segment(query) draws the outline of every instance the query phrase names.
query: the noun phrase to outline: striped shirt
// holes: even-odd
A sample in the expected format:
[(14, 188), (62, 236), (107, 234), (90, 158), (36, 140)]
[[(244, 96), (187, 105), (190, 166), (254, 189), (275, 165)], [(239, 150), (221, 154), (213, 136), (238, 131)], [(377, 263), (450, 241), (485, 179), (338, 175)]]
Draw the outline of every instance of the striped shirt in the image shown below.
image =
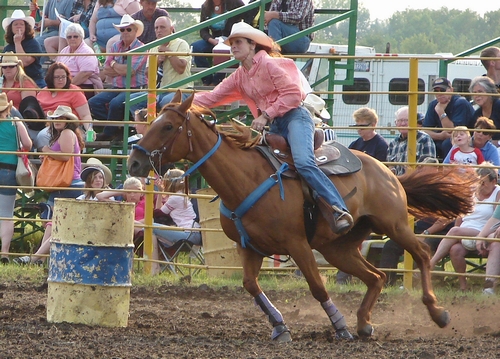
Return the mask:
[[(137, 88), (145, 86), (148, 84), (146, 68), (147, 56), (143, 55), (132, 56), (132, 68), (135, 73), (131, 77), (130, 88)], [(126, 49), (122, 40), (121, 40), (112, 45), (110, 53), (124, 53), (128, 51), (145, 45), (137, 39)], [(108, 56), (105, 64), (109, 66), (113, 60), (120, 64), (127, 64), (127, 56)], [(113, 87), (123, 89), (125, 88), (126, 80), (126, 76), (117, 76), (113, 78)]]
[[(279, 12), (279, 20), (286, 24), (290, 24), (298, 26), (299, 30), (303, 30), (312, 27), (314, 23), (314, 6), (312, 0), (273, 0), (269, 10)], [(308, 36), (313, 40), (313, 33)]]
[[(390, 142), (388, 146), (387, 159), (388, 162), (408, 162), (407, 148), (408, 146), (408, 138), (400, 135)], [(421, 131), (417, 131), (417, 141), (416, 158), (418, 163), (429, 157), (436, 158), (436, 150), (435, 145), (431, 137), (427, 134)], [(404, 174), (407, 166), (401, 165), (394, 166), (396, 176)]]

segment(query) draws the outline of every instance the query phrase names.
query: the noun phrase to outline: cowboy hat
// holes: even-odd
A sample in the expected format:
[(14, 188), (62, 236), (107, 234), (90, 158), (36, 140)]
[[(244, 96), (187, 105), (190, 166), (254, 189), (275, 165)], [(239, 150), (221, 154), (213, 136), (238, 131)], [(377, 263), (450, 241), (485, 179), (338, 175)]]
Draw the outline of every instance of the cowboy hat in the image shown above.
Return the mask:
[(49, 111), (47, 112), (47, 116), (49, 119), (53, 119), (61, 117), (65, 117), (69, 120), (75, 121), (79, 121), (77, 116), (73, 114), (71, 107), (67, 106), (59, 105), (56, 109), (55, 111)]
[(238, 22), (233, 25), (229, 36), (224, 42), (225, 44), (230, 46), (230, 40), (236, 37), (240, 37), (247, 38), (264, 47), (270, 50), (273, 48), (273, 40), (263, 32), (259, 30), (254, 28), (250, 25), (244, 22)]
[(26, 16), (22, 10), (19, 9), (15, 9), (10, 18), (7, 18), (3, 19), (2, 24), (4, 31), (7, 31), (7, 27), (13, 22), (17, 20), (23, 20), (29, 24), (30, 24), (33, 29), (35, 25), (35, 21), (34, 18), (30, 16)]
[(112, 25), (118, 30), (121, 28), (127, 27), (132, 25), (136, 25), (137, 31), (136, 37), (138, 37), (142, 34), (144, 29), (144, 25), (142, 21), (133, 19), (130, 15), (126, 14), (121, 18), (120, 24), (117, 25), (115, 24)]
[(11, 108), (13, 104), (13, 102), (12, 101), (8, 101), (7, 94), (5, 93), (0, 93), (0, 111), (4, 112), (3, 111), (10, 107)]
[[(46, 119), (45, 114), (41, 106), (36, 97), (32, 96), (28, 96), (21, 100), (19, 107), (19, 111), (22, 115), (24, 119)], [(29, 129), (36, 131), (39, 131), (46, 127), (44, 122), (31, 122), (27, 121), (26, 123)]]
[(13, 66), (22, 65), (22, 61), (18, 59), (18, 57), (12, 52), (6, 52), (2, 57), (0, 63), (0, 67), (7, 66)]
[(304, 105), (313, 115), (318, 117), (324, 120), (328, 120), (331, 117), (329, 113), (325, 108), (326, 104), (324, 100), (320, 97), (314, 94), (310, 93), (306, 97), (303, 102), (304, 102)]
[(81, 164), (82, 170), (80, 177), (85, 182), (87, 177), (92, 171), (99, 170), (104, 176), (106, 184), (109, 185), (112, 180), (112, 174), (111, 170), (98, 159), (97, 158), (89, 157), (86, 162)]

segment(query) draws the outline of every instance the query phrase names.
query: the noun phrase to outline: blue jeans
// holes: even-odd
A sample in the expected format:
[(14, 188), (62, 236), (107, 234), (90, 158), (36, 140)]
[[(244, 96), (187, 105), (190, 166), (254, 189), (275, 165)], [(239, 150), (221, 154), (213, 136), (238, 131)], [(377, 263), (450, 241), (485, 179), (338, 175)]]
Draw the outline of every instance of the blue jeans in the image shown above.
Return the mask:
[(83, 181), (79, 179), (77, 180), (73, 180), (70, 186), (68, 186), (76, 189), (74, 190), (60, 190), (52, 192), (51, 191), (48, 199), (47, 202), (50, 206), (54, 207), (54, 203), (56, 198), (76, 198), (82, 194), (83, 193), (81, 189), (85, 188), (84, 187), (84, 182), (81, 182)]
[[(15, 177), (16, 170), (12, 169), (2, 168), (0, 168), (0, 183), (1, 185), (10, 186), (17, 186), (16, 175)], [(16, 195), (16, 189), (14, 188), (0, 188), (0, 194), (8, 196), (11, 196)]]
[[(202, 39), (195, 42), (191, 45), (194, 53), (211, 53), (214, 47), (215, 46)], [(206, 76), (202, 78), (203, 85), (208, 85), (212, 83), (216, 85), (221, 82), (224, 78), (226, 74), (220, 73), (215, 74)], [(212, 67), (207, 57), (194, 56), (194, 62), (197, 67), (203, 68), (207, 68)]]
[(279, 134), (287, 139), (290, 146), (296, 170), (316, 192), (322, 198), (331, 205), (335, 205), (340, 208), (347, 211), (346, 205), (342, 197), (331, 180), (323, 173), (315, 163), (314, 152), (314, 134), (315, 126), (308, 110), (301, 106), (288, 112), (284, 116), (276, 118), (270, 126), (270, 132)]
[[(101, 92), (91, 98), (88, 102), (91, 111), (92, 117), (97, 120), (123, 121), (125, 113), (124, 112), (126, 92)], [(105, 126), (103, 132), (107, 135), (114, 136), (118, 131), (115, 126)]]
[[(157, 228), (153, 228), (153, 232), (156, 236), (167, 240), (173, 244), (179, 241), (189, 239), (190, 242), (195, 245), (202, 245), (201, 234), (199, 231), (179, 231), (164, 229)], [(155, 223), (154, 226), (162, 226)]]
[[(275, 41), (277, 41), (294, 34), (300, 31), (298, 27), (294, 25), (284, 23), (277, 19), (272, 19), (268, 24), (268, 35)], [(306, 53), (309, 47), (311, 40), (308, 35), (283, 45), (280, 45), (282, 49), (283, 54), (291, 53), (293, 54)]]
[[(176, 92), (163, 92), (156, 97), (157, 105), (157, 109), (160, 109), (167, 104), (170, 103)], [(143, 109), (147, 107), (147, 101), (143, 101), (136, 104), (130, 105), (130, 111), (133, 119), (135, 115), (135, 111)], [(147, 92), (141, 92), (137, 93), (133, 93), (130, 98), (131, 100), (136, 98), (142, 95), (147, 95)], [(189, 97), (190, 93), (182, 93), (182, 101), (184, 101)]]

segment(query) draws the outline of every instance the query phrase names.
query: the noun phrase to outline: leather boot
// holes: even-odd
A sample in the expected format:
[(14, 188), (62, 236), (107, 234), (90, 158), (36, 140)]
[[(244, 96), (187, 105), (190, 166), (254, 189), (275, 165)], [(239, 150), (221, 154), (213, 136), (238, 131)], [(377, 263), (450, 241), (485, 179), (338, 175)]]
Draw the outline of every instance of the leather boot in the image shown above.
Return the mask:
[(351, 229), (353, 225), (353, 219), (349, 212), (345, 211), (341, 209), (336, 206), (329, 205), (322, 197), (318, 197), (317, 201), (320, 210), (323, 216), (327, 221), (329, 223), (330, 227), (334, 233), (339, 235), (347, 233)]

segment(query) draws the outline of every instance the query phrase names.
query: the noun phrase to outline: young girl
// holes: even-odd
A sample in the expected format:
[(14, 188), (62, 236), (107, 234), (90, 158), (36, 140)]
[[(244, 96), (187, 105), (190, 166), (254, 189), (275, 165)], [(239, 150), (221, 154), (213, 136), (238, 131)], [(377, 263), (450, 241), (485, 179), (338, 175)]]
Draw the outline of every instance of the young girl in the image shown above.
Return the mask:
[(485, 161), (481, 151), (477, 148), (471, 146), (471, 136), (469, 131), (466, 126), (457, 126), (452, 134), (452, 144), (457, 147), (452, 148), (450, 152), (450, 163), (460, 164), (467, 165), (476, 165), (480, 164)]
[[(156, 203), (155, 216), (165, 216), (169, 215), (177, 227), (188, 228), (200, 228), (200, 226), (195, 220), (196, 216), (190, 198), (173, 194), (167, 195), (166, 202), (162, 204), (161, 196), (158, 196)], [(172, 245), (176, 242), (182, 240), (188, 240), (195, 245), (202, 245), (201, 234), (199, 231), (190, 231), (192, 230), (179, 231), (166, 229), (154, 228), (153, 231), (158, 238), (168, 245)], [(177, 169), (169, 169), (165, 175), (163, 181), (163, 188), (165, 192), (182, 193), (185, 185), (185, 181), (183, 177), (184, 171)]]
[[(83, 194), (78, 197), (77, 196), (77, 200), (92, 200), (97, 201), (96, 195), (104, 189), (108, 189), (108, 186), (105, 173), (103, 169), (98, 167), (88, 167), (83, 170), (81, 174), (81, 178), (85, 183), (84, 188), (86, 189)], [(114, 200), (114, 196), (110, 198)]]

